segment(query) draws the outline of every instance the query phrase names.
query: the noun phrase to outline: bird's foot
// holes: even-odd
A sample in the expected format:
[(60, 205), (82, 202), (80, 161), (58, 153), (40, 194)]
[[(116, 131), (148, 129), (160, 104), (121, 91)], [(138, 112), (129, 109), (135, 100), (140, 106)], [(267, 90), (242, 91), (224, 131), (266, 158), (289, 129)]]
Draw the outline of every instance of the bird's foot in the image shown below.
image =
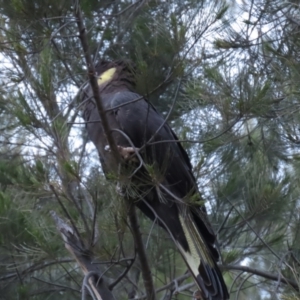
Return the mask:
[(129, 159), (133, 161), (137, 161), (137, 158), (136, 157), (132, 157), (132, 155), (136, 153), (139, 149), (137, 148), (131, 147), (127, 147), (117, 146), (117, 147), (122, 158), (126, 160), (130, 160)]
[[(124, 160), (130, 160), (135, 162), (139, 160), (135, 157), (132, 157), (132, 155), (136, 153), (139, 149), (140, 148), (130, 147), (117, 146), (119, 153)], [(111, 149), (109, 145), (106, 145), (104, 148), (105, 151), (110, 152), (111, 152)]]

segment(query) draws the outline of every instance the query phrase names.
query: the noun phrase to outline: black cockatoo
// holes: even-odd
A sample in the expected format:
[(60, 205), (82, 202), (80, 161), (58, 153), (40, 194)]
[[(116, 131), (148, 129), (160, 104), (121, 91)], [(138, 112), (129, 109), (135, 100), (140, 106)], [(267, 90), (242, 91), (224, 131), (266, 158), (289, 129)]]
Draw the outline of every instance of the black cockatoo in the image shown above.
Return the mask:
[(222, 275), (217, 265), (219, 254), (215, 247), (215, 236), (207, 218), (206, 211), (194, 177), (192, 173), (192, 167), (187, 153), (179, 142), (175, 134), (164, 119), (148, 101), (134, 91), (135, 85), (135, 77), (129, 65), (121, 61), (112, 62), (102, 61), (95, 66), (98, 78), (99, 92), (113, 138), (122, 158), (122, 163), (117, 165), (114, 155), (109, 149), (108, 144), (90, 86), (84, 88), (81, 99), (83, 103), (83, 114), (89, 137), (97, 148), (104, 173), (110, 178), (114, 177), (118, 182), (118, 187), (124, 196), (134, 201), (136, 205), (146, 216), (155, 221), (170, 234), (201, 291), (203, 298), (221, 300), (230, 298)]

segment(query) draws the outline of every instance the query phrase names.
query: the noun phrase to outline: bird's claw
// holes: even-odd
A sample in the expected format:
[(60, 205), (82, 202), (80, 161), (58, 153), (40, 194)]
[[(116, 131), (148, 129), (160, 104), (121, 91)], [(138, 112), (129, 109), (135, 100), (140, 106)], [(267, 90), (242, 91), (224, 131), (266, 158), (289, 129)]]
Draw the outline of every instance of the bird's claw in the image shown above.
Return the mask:
[[(140, 148), (130, 147), (117, 146), (119, 153), (124, 160), (129, 160), (133, 154), (135, 154), (139, 149)], [(108, 145), (107, 144), (104, 148), (105, 151), (110, 152), (111, 152), (111, 147)], [(136, 161), (137, 161), (137, 158), (134, 158), (131, 160)]]

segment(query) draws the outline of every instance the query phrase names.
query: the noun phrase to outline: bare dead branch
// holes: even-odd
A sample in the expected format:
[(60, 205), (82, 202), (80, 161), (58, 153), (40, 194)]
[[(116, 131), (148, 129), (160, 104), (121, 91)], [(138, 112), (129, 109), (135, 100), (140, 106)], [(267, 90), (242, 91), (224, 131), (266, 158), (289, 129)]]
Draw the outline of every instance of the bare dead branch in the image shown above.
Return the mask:
[[(97, 300), (115, 300), (115, 299), (112, 293), (109, 289), (102, 275), (103, 273), (99, 268), (99, 267), (92, 263), (93, 259), (91, 251), (87, 251), (84, 247), (82, 242), (76, 233), (74, 229), (70, 226), (63, 220), (53, 211), (51, 211), (51, 215), (55, 222), (56, 226), (62, 237), (65, 243), (66, 248), (76, 260), (82, 271), (85, 275), (84, 282), (84, 287), (86, 287), (88, 281), (89, 286)], [(83, 295), (85, 292), (83, 290)]]

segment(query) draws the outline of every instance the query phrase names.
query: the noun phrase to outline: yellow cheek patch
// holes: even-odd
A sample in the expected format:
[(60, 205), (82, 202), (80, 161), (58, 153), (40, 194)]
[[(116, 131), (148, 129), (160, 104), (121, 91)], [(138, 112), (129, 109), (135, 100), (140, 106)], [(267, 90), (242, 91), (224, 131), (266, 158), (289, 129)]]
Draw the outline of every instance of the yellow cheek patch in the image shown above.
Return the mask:
[(116, 68), (110, 68), (110, 69), (106, 71), (99, 76), (97, 81), (98, 85), (100, 85), (112, 79), (112, 78), (116, 71)]

